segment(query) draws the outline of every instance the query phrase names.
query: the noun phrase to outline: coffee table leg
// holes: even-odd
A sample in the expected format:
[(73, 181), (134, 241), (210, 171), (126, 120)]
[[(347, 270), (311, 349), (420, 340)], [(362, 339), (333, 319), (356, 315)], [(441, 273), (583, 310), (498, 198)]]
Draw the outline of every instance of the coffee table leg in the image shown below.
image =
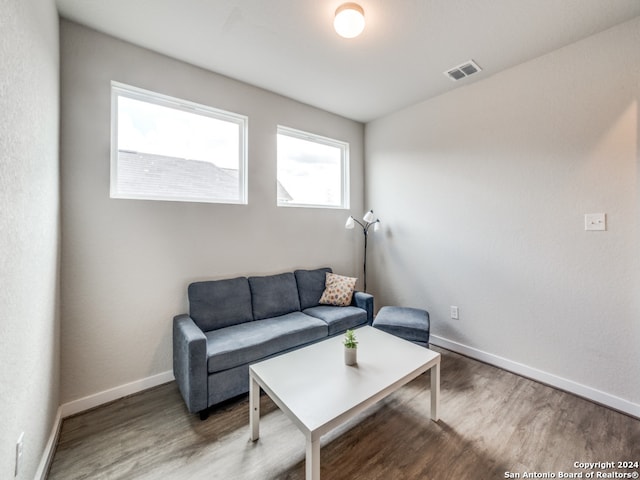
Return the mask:
[(320, 480), (320, 438), (313, 440), (309, 434), (306, 441), (306, 480)]
[(250, 396), (250, 428), (251, 432), (250, 437), (251, 441), (256, 441), (259, 437), (259, 429), (260, 407), (260, 387), (250, 374), (249, 398)]
[(438, 410), (439, 408), (440, 386), (440, 361), (430, 369), (431, 395), (431, 419), (435, 421), (439, 421), (439, 414)]

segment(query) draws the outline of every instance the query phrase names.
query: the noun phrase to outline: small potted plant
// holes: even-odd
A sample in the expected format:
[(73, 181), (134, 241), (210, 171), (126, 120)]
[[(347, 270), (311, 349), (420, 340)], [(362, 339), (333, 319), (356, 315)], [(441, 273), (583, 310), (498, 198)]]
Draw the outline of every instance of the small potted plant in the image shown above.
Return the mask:
[(357, 364), (357, 347), (358, 343), (356, 339), (355, 332), (352, 330), (348, 330), (345, 332), (344, 345), (344, 359), (346, 365), (353, 365)]

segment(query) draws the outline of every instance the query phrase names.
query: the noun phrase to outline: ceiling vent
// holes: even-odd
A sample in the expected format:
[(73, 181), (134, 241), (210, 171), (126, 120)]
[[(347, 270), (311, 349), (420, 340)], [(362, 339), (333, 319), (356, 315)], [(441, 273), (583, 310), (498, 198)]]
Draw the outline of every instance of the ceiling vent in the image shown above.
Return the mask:
[(482, 69), (472, 60), (470, 60), (449, 70), (444, 72), (444, 74), (454, 81), (457, 81), (474, 74), (480, 72)]

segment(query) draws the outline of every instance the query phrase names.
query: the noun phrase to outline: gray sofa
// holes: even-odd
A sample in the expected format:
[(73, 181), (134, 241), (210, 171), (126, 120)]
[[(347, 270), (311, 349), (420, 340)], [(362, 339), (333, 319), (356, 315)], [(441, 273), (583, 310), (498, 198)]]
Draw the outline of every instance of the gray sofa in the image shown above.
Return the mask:
[(371, 325), (373, 320), (373, 296), (362, 292), (355, 292), (350, 307), (318, 305), (325, 286), (325, 277), (330, 268), (312, 270), (302, 270), (274, 275), (236, 278), (192, 283), (188, 286), (189, 314), (176, 315), (173, 322), (173, 371), (180, 390), (190, 413), (200, 413), (201, 418), (207, 418), (208, 407), (249, 391), (248, 367), (252, 363), (342, 333), (351, 328), (366, 324)]

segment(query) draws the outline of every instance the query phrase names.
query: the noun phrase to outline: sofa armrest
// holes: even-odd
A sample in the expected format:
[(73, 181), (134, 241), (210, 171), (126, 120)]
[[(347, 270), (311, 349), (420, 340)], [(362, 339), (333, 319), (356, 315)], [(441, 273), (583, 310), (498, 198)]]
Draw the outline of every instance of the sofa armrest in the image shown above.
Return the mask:
[(174, 375), (181, 393), (190, 412), (195, 413), (203, 411), (208, 407), (207, 368), (207, 349), (206, 338), (203, 332), (186, 313), (173, 318), (173, 367)]
[(364, 292), (356, 291), (355, 290), (352, 301), (352, 305), (364, 309), (367, 313), (367, 322), (369, 326), (373, 323), (374, 303), (374, 299), (373, 295)]

